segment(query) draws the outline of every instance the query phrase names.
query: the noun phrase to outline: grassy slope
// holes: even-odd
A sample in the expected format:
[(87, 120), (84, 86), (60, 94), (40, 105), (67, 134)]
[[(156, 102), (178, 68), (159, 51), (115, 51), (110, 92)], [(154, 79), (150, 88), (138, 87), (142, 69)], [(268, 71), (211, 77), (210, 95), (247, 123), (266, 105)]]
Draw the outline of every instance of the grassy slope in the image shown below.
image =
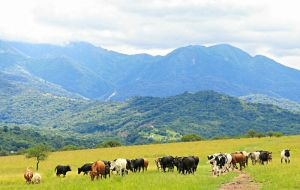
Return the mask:
[[(300, 151), (296, 151), (300, 144), (300, 136), (290, 136), (288, 137), (274, 138), (221, 140), (185, 143), (160, 144), (154, 145), (134, 146), (105, 149), (97, 149), (74, 151), (52, 153), (48, 159), (40, 164), (43, 181), (41, 185), (26, 185), (22, 176), (24, 169), (28, 166), (34, 166), (34, 159), (28, 160), (22, 156), (0, 157), (1, 168), (0, 169), (0, 189), (97, 189), (101, 188), (106, 189), (186, 189), (216, 189), (223, 183), (231, 180), (237, 174), (231, 173), (217, 178), (209, 175), (210, 166), (206, 162), (206, 155), (220, 151), (225, 152), (231, 152), (237, 150), (242, 150), (251, 151), (259, 149), (265, 149), (273, 152), (273, 162), (266, 166), (250, 166), (245, 170), (257, 181), (263, 183), (263, 189), (299, 189), (300, 170)], [(76, 172), (78, 166), (81, 166), (83, 163), (100, 159), (105, 159), (110, 160), (119, 157), (131, 158), (140, 157), (147, 157), (150, 161), (150, 167), (148, 172), (144, 174), (131, 174), (123, 178), (117, 176), (113, 176), (107, 180), (93, 182), (86, 176), (78, 176)], [(155, 171), (154, 158), (165, 155), (193, 155), (191, 154), (200, 156), (200, 165), (198, 170), (195, 175), (184, 176), (176, 173), (159, 173)], [(54, 174), (54, 167), (58, 164), (70, 164), (73, 170), (71, 173), (68, 173), (66, 178), (57, 178)], [(288, 147), (292, 150), (292, 160), (290, 165), (280, 164), (280, 160), (279, 155), (281, 150)]]

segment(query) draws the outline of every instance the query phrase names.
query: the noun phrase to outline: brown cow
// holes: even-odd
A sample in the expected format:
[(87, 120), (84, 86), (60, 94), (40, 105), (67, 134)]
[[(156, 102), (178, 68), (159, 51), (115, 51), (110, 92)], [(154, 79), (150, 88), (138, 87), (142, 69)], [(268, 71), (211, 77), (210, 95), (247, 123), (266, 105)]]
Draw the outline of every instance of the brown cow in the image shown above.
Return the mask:
[(105, 176), (105, 165), (103, 161), (97, 161), (93, 163), (91, 167), (91, 173), (90, 171), (91, 180), (93, 181), (95, 177), (98, 179), (99, 179), (99, 175), (101, 175), (101, 179), (104, 174)]
[(149, 164), (149, 161), (146, 159), (144, 159), (144, 167), (147, 172), (147, 168)]
[(237, 153), (231, 153), (232, 159), (232, 163), (235, 168), (238, 169), (238, 167), (236, 165), (238, 162), (240, 166), (240, 170), (242, 170), (242, 167), (245, 167), (246, 158), (244, 154), (239, 152), (235, 152)]
[(24, 174), (24, 178), (25, 178), (27, 184), (30, 184), (33, 176), (33, 172), (31, 170), (27, 168)]

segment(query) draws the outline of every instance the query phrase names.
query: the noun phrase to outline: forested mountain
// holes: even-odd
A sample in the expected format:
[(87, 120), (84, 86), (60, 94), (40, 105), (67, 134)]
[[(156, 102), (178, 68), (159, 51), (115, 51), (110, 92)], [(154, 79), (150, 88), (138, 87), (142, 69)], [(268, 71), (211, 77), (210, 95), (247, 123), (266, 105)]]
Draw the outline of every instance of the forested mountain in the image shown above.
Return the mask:
[(179, 140), (182, 135), (190, 133), (194, 133), (204, 137), (231, 136), (245, 134), (249, 129), (253, 129), (259, 132), (274, 131), (282, 132), (285, 134), (296, 134), (300, 132), (300, 115), (272, 105), (268, 105), (252, 103), (248, 103), (237, 98), (211, 91), (201, 91), (203, 92), (191, 93), (186, 92), (180, 95), (162, 98), (156, 97), (136, 97), (124, 102), (103, 102), (87, 100), (74, 99), (46, 94), (32, 92), (30, 93), (21, 93), (10, 96), (2, 96), (0, 103), (0, 113), (1, 125), (18, 126), (25, 129), (33, 129), (38, 128), (44, 134), (59, 135), (63, 137), (74, 137), (75, 140), (79, 138), (87, 139), (91, 142), (96, 143), (109, 139), (117, 139), (127, 144), (146, 143), (157, 141), (162, 142), (173, 140)]
[[(0, 41), (0, 68), (2, 72), (17, 75), (26, 73), (27, 77), (58, 87), (71, 94), (76, 94), (89, 99), (106, 100), (123, 100), (135, 96), (148, 96), (163, 97), (176, 95), (186, 91), (195, 92), (202, 90), (212, 90), (235, 96), (240, 96), (252, 94), (262, 94), (284, 98), (295, 101), (300, 102), (300, 71), (282, 65), (264, 56), (252, 56), (238, 48), (224, 44), (207, 47), (198, 45), (178, 48), (164, 56), (153, 56), (145, 54), (127, 55), (111, 51), (82, 42), (71, 43), (63, 46)], [(55, 89), (47, 88), (47, 92), (56, 93)]]

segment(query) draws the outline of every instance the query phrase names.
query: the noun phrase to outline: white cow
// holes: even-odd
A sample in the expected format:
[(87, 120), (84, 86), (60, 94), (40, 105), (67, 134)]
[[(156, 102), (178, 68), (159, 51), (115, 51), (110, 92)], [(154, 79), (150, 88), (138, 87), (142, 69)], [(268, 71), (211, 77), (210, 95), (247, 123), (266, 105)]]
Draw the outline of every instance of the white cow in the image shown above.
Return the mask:
[(40, 174), (39, 173), (35, 173), (32, 178), (32, 183), (35, 184), (39, 184), (41, 182), (41, 178), (42, 178)]
[(126, 168), (127, 162), (127, 160), (122, 158), (119, 158), (111, 162), (111, 166), (110, 168), (111, 170), (115, 170), (118, 173), (123, 176), (124, 175), (128, 172)]
[(229, 169), (232, 168), (232, 171), (234, 169), (232, 163), (232, 158), (231, 154), (227, 153), (225, 153), (225, 155), (227, 159), (225, 165), (225, 170), (229, 172)]
[(256, 152), (258, 151), (249, 153), (249, 156), (252, 162), (252, 165), (254, 165), (259, 162), (259, 158), (260, 152)]
[(284, 159), (285, 161), (285, 163), (290, 163), (290, 150), (288, 149), (284, 149), (286, 150), (282, 150), (281, 155), (281, 164)]

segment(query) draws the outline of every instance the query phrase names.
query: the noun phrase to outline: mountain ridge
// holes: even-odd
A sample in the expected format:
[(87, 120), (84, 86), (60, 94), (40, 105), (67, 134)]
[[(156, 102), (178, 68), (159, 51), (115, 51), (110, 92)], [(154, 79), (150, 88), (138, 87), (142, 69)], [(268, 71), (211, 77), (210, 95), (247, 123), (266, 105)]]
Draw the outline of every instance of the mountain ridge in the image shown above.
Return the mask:
[(74, 42), (61, 46), (45, 44), (33, 44), (14, 42), (1, 41), (2, 46), (9, 51), (0, 54), (0, 68), (5, 69), (19, 67), (33, 76), (59, 86), (70, 93), (79, 94), (85, 98), (101, 100), (112, 100), (123, 101), (134, 96), (155, 96), (160, 97), (171, 96), (188, 91), (194, 92), (202, 90), (212, 90), (235, 96), (241, 96), (251, 94), (263, 94), (273, 96), (278, 96), (295, 101), (300, 102), (300, 71), (282, 65), (267, 57), (258, 55), (252, 56), (240, 49), (227, 44), (220, 44), (207, 47), (198, 45), (194, 45), (178, 48), (164, 56), (152, 56), (148, 54), (144, 54), (128, 55), (104, 49), (85, 42)]

